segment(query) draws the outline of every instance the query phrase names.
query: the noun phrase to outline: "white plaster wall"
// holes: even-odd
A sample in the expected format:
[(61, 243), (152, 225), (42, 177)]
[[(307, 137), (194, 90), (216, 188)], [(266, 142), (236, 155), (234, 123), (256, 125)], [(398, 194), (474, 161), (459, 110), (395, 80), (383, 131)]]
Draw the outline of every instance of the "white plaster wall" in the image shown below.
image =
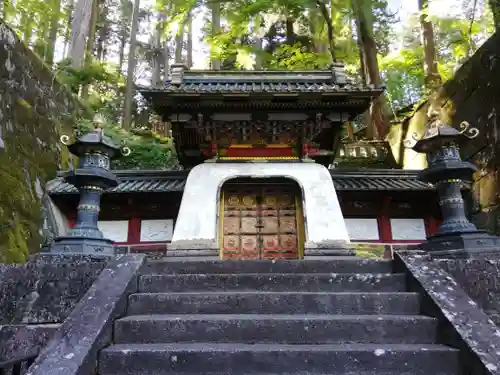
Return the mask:
[(187, 180), (171, 244), (197, 242), (206, 246), (217, 247), (218, 213), (220, 190), (221, 186), (228, 180), (239, 177), (251, 177), (258, 178), (281, 177), (292, 179), (298, 183), (302, 190), (305, 219), (306, 248), (313, 248), (350, 242), (348, 234), (331, 176), (327, 168), (318, 164), (310, 163), (206, 163), (197, 166), (191, 170)]
[(98, 221), (98, 226), (99, 230), (103, 233), (103, 237), (113, 241), (114, 242), (127, 242), (128, 240), (129, 225), (128, 220), (118, 220), (114, 221)]
[(400, 218), (396, 219), (390, 219), (391, 228), (392, 236), (393, 240), (425, 240), (426, 238), (425, 222), (424, 219), (418, 218)]
[(141, 220), (141, 224), (140, 239), (141, 242), (150, 242), (169, 241), (172, 239), (173, 231), (173, 219), (156, 219), (154, 220)]
[(351, 241), (358, 240), (379, 240), (380, 238), (377, 218), (346, 218), (345, 221), (349, 236)]

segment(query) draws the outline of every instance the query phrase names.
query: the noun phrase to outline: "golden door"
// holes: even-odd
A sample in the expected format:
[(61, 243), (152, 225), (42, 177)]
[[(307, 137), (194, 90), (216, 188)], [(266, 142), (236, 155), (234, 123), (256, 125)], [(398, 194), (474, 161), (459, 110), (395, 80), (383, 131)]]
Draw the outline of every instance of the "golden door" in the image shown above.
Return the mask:
[(222, 206), (220, 211), (221, 219), (221, 255), (223, 259), (243, 260), (247, 259), (297, 259), (301, 256), (302, 240), (299, 229), (298, 221), (302, 223), (300, 206), (298, 196), (298, 189), (289, 185), (274, 185), (270, 186), (260, 185), (229, 185), (223, 189), (221, 199)]

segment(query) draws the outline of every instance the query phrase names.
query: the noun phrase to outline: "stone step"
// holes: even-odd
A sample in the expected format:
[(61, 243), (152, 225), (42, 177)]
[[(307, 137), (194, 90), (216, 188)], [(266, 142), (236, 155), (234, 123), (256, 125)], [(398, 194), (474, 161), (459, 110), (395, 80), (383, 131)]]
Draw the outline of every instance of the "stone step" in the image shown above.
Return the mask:
[(369, 345), (364, 344), (348, 345), (327, 345), (229, 344), (201, 343), (192, 344), (179, 343), (175, 344), (137, 344), (115, 345), (101, 351), (99, 363), (99, 375), (106, 375), (235, 375), (392, 375), (458, 375), (458, 351), (444, 346), (436, 345), (383, 345), (379, 344)]
[(227, 274), (248, 273), (276, 273), (280, 274), (285, 273), (392, 273), (392, 261), (388, 260), (383, 260), (367, 259), (352, 257), (340, 257), (332, 260), (278, 260), (274, 261), (264, 260), (240, 261), (222, 261), (218, 260), (210, 261), (181, 261), (153, 260), (148, 262), (144, 267), (142, 271), (143, 274)]
[(331, 315), (239, 314), (213, 314), (196, 315), (183, 314), (179, 315), (135, 315), (126, 317), (115, 321), (114, 343), (138, 343), (203, 342), (226, 343), (233, 342), (256, 343), (318, 344), (377, 343), (426, 344), (435, 342), (437, 329), (436, 319), (424, 316), (398, 315)]
[(309, 313), (328, 314), (419, 314), (419, 297), (417, 293), (352, 293), (278, 292), (193, 292), (189, 293), (141, 293), (129, 295), (128, 314), (130, 315), (170, 313), (168, 314), (224, 314), (228, 313), (239, 314), (243, 313), (284, 314), (305, 314)]
[(320, 292), (324, 291), (331, 292), (400, 292), (406, 289), (404, 274), (380, 274), (364, 273), (360, 274), (338, 273), (320, 274), (195, 274), (173, 275), (155, 274), (139, 276), (139, 292), (155, 293), (162, 292), (222, 291), (305, 291)]

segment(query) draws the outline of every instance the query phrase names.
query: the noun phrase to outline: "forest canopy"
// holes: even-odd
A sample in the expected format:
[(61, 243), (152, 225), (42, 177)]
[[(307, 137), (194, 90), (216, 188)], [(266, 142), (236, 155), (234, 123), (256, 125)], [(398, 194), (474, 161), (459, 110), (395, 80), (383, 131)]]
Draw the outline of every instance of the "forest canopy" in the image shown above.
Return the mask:
[[(166, 78), (172, 63), (181, 62), (190, 67), (230, 70), (273, 69), (327, 69), (333, 61), (344, 62), (351, 80), (370, 85), (385, 85), (386, 91), (354, 125), (356, 129), (366, 128), (362, 136), (369, 139), (384, 139), (388, 132), (391, 120), (397, 118), (401, 109), (408, 109), (422, 101), (443, 82), (451, 78), (453, 74), (500, 25), (500, 0), (405, 0), (388, 2), (383, 0), (24, 0), (1, 2), (2, 19), (15, 30), (24, 43), (36, 53), (90, 110), (92, 116), (99, 117), (114, 138), (131, 144), (135, 151), (135, 157), (119, 167), (154, 168), (177, 168), (168, 123), (162, 123), (147, 107), (135, 90), (135, 84), (159, 87)], [(91, 118), (75, 118), (75, 129), (88, 129)], [(394, 6), (405, 2), (405, 9), (412, 2), (411, 13), (397, 12)], [(443, 12), (443, 3), (453, 5), (452, 11)]]

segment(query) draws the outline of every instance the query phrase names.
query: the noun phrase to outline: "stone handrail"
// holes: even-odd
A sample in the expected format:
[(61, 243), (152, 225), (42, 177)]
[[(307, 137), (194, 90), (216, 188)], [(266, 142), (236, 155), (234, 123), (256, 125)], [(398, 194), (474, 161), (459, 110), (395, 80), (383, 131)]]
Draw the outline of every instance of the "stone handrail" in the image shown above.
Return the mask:
[(112, 342), (113, 323), (115, 319), (125, 314), (128, 295), (137, 291), (138, 284), (137, 279), (139, 271), (145, 260), (145, 256), (136, 254), (123, 256), (109, 263), (94, 283), (61, 326), (29, 369), (26, 375), (92, 375), (96, 373), (98, 351)]
[(407, 279), (410, 292), (417, 292), (421, 294), (421, 312), (426, 315), (435, 317), (439, 320), (438, 329), (438, 339), (439, 343), (460, 349), (460, 367), (463, 374), (486, 375), (500, 375), (500, 330), (487, 315), (469, 296), (448, 273), (441, 268), (438, 263), (432, 260), (421, 251), (418, 255), (414, 252), (395, 252), (395, 272), (404, 272), (409, 276)]

